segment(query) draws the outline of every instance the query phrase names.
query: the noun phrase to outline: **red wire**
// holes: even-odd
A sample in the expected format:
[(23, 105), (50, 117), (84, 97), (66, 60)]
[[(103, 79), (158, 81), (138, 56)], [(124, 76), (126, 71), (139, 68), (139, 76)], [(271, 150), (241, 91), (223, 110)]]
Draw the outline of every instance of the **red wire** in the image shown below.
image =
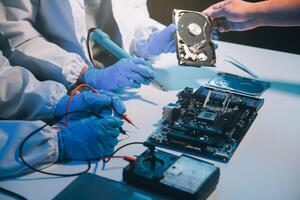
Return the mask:
[[(74, 95), (76, 95), (76, 94), (80, 88), (85, 87), (89, 88), (91, 90), (96, 93), (98, 93), (96, 92), (98, 91), (89, 85), (85, 84), (81, 84), (79, 85), (72, 90), (68, 99), (68, 101), (66, 107), (66, 113), (70, 112), (69, 111), (69, 109), (71, 102), (71, 101)], [(66, 114), (66, 121), (64, 125), (65, 125), (65, 127), (68, 127), (69, 124), (67, 123), (69, 122), (68, 118), (68, 114)], [(52, 129), (58, 130), (64, 128), (60, 126), (53, 126)]]
[[(85, 87), (91, 90), (95, 93), (98, 93), (98, 91), (94, 88), (91, 86), (87, 84), (80, 84), (72, 90), (68, 99), (68, 101), (66, 107), (66, 113), (68, 113), (72, 98), (74, 97), (79, 90), (80, 88)], [(112, 156), (107, 158), (120, 158), (125, 160), (129, 162), (135, 161), (135, 159), (134, 157), (126, 156)], [(133, 123), (131, 121), (126, 114), (124, 114), (116, 113), (118, 114), (126, 121), (129, 123)], [(68, 127), (69, 123), (68, 118), (68, 114), (66, 114), (66, 118), (65, 127)], [(59, 129), (63, 127), (56, 126), (52, 128), (55, 129)], [(114, 107), (113, 109), (115, 110)]]
[[(87, 84), (80, 84), (72, 90), (68, 99), (68, 101), (66, 107), (66, 113), (68, 113), (72, 98), (74, 97), (79, 90), (80, 88), (85, 87), (91, 90), (95, 93), (98, 93), (98, 91), (94, 88), (91, 86)], [(131, 119), (129, 118), (127, 114), (121, 114), (116, 111), (112, 105), (112, 109), (119, 115), (127, 122), (132, 125), (136, 127), (133, 123)], [(69, 119), (68, 114), (66, 114), (66, 118), (65, 127), (68, 127), (69, 123)], [(55, 129), (60, 129), (64, 127), (62, 127), (56, 126), (52, 128)]]
[(112, 156), (110, 157), (101, 159), (103, 160), (103, 166), (102, 168), (104, 171), (106, 163), (105, 160), (106, 159), (119, 158), (124, 160), (128, 162), (132, 165), (134, 165), (136, 161), (137, 158), (132, 156)]
[[(81, 84), (79, 85), (71, 91), (70, 96), (67, 103), (66, 108), (66, 113), (70, 112), (69, 111), (69, 109), (71, 102), (71, 101), (74, 95), (76, 95), (76, 94), (79, 90), (80, 88), (85, 87), (91, 90), (95, 93), (98, 93), (98, 91), (94, 88), (91, 86), (87, 84)], [(67, 122), (69, 122), (68, 117), (68, 113), (66, 116), (66, 120), (65, 127), (68, 127), (69, 123)]]

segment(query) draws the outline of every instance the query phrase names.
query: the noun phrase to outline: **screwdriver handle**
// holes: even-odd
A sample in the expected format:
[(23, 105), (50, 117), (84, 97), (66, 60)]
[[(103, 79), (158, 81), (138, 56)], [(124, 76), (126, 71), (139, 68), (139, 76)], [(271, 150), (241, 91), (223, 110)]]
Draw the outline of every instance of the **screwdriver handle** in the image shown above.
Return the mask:
[[(131, 55), (126, 52), (110, 39), (109, 35), (100, 29), (96, 29), (93, 34), (91, 38), (105, 49), (115, 56), (119, 59), (126, 58), (131, 58)], [(160, 82), (155, 79), (151, 79), (146, 77), (146, 79), (163, 91), (167, 91), (167, 90)]]

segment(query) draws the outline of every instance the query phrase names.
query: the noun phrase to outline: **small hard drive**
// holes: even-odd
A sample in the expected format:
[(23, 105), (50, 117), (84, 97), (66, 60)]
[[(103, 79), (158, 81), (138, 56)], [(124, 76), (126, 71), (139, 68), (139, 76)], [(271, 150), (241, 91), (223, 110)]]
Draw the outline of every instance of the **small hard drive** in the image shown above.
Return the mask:
[(179, 65), (186, 66), (194, 66), (198, 67), (205, 66), (211, 66), (215, 67), (216, 59), (214, 45), (212, 41), (213, 35), (212, 29), (212, 25), (208, 17), (200, 12), (184, 10), (179, 10), (173, 9), (173, 22), (177, 27), (176, 35), (177, 45), (177, 53), (178, 61)]

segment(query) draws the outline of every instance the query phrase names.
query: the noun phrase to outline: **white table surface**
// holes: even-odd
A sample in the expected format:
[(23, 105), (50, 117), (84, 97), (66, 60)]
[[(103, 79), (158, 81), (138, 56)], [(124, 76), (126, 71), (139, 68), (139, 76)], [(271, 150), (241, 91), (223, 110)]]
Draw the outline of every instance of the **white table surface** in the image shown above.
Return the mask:
[[(138, 90), (129, 90), (123, 95), (129, 114), (140, 128), (136, 133), (130, 133), (130, 138), (120, 143), (119, 145), (135, 141), (144, 141), (155, 129), (162, 115), (162, 107), (168, 103), (176, 101), (176, 94), (186, 86), (196, 88), (205, 83), (215, 75), (217, 71), (223, 71), (245, 76), (248, 75), (224, 61), (224, 56), (229, 55), (238, 60), (255, 72), (261, 79), (271, 82), (272, 86), (263, 95), (265, 102), (256, 119), (228, 164), (204, 159), (215, 164), (221, 168), (221, 174), (218, 186), (209, 198), (211, 200), (300, 200), (300, 194), (300, 63), (300, 56), (296, 55), (223, 42), (219, 42), (219, 47), (217, 51), (217, 68), (191, 68), (178, 66), (175, 54), (164, 55), (157, 59), (154, 65), (158, 68), (158, 77), (171, 90), (167, 92), (162, 92), (151, 86), (144, 86)], [(37, 173), (33, 173), (28, 175), (0, 182), (0, 186), (16, 192), (30, 199), (50, 199), (55, 196), (75, 178), (56, 178)], [(128, 163), (118, 159), (114, 159), (106, 166), (106, 170), (101, 170), (102, 162), (96, 169), (94, 164), (91, 171), (99, 175), (118, 180), (122, 180), (122, 168)], [(54, 165), (46, 170), (54, 172), (65, 173), (84, 169), (87, 165), (72, 163), (66, 166)], [(144, 151), (143, 147), (136, 145), (120, 151), (117, 155), (136, 155)], [(125, 129), (135, 131), (130, 125), (125, 125)], [(5, 197), (0, 195), (0, 199), (6, 199)]]

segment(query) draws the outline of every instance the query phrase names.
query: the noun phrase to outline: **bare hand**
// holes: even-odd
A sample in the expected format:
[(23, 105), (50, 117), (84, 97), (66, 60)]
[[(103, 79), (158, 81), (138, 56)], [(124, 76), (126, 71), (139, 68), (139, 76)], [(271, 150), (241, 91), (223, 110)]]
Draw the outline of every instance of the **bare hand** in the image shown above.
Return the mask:
[(255, 10), (255, 3), (251, 3), (240, 0), (226, 0), (215, 4), (203, 11), (208, 16), (212, 18), (213, 23), (219, 31), (219, 32), (238, 31), (250, 30), (259, 26), (258, 18), (259, 18)]

